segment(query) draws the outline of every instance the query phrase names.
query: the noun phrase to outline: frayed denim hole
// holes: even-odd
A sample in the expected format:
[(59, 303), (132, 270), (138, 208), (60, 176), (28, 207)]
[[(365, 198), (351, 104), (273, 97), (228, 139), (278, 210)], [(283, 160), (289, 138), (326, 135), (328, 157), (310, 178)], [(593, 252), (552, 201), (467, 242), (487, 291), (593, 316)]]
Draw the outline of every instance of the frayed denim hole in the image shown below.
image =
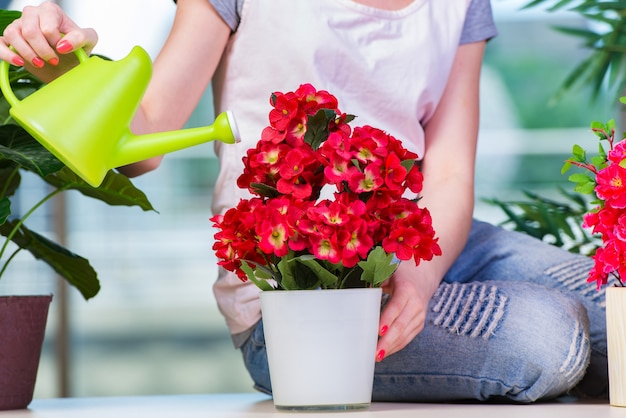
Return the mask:
[(481, 337), (488, 340), (494, 334), (497, 327), (504, 315), (507, 298), (493, 285), (481, 283), (466, 284), (452, 283), (443, 283), (433, 297), (434, 303), (432, 310), (436, 315), (433, 322), (436, 326), (441, 327), (459, 336)]
[(567, 355), (559, 370), (567, 380), (569, 385), (573, 385), (582, 379), (586, 371), (588, 359), (590, 355), (590, 341), (585, 331), (585, 327), (578, 321), (576, 321), (572, 339)]
[(544, 271), (545, 275), (555, 280), (561, 284), (563, 288), (576, 293), (587, 300), (595, 303), (605, 309), (605, 286), (599, 289), (595, 283), (591, 283), (586, 281), (590, 271), (594, 263), (592, 259), (582, 257), (574, 261), (570, 261), (553, 266)]

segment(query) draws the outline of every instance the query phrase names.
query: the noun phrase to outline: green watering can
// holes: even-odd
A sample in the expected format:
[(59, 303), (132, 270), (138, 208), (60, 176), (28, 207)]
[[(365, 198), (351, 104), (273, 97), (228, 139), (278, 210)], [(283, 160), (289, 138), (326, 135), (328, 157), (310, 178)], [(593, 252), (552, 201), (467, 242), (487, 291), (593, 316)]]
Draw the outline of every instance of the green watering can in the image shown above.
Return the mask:
[(100, 185), (108, 170), (210, 141), (217, 140), (232, 144), (240, 141), (238, 129), (230, 111), (219, 114), (211, 126), (139, 135), (131, 134), (130, 125), (152, 75), (152, 60), (143, 48), (136, 45), (126, 57), (118, 61), (108, 61), (96, 56), (88, 57), (83, 48), (76, 51), (80, 64), (20, 101), (11, 89), (8, 77), (9, 63), (0, 61), (0, 87), (10, 106), (10, 116), (54, 155), (85, 181), (96, 188)]

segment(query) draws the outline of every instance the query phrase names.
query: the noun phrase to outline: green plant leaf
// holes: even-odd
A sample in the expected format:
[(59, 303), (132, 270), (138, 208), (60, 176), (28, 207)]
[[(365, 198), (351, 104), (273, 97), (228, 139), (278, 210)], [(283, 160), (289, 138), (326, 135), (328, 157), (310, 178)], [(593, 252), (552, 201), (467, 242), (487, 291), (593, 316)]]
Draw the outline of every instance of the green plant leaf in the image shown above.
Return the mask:
[(547, 11), (554, 11), (566, 9), (578, 13), (584, 19), (592, 23), (588, 28), (568, 27), (555, 27), (554, 29), (569, 36), (580, 39), (584, 47), (590, 50), (589, 55), (571, 71), (553, 97), (552, 102), (559, 101), (566, 92), (572, 90), (575, 85), (586, 84), (592, 87), (591, 92), (592, 100), (597, 100), (600, 92), (605, 90), (607, 84), (617, 98), (626, 88), (625, 61), (623, 57), (626, 50), (626, 37), (624, 36), (626, 24), (626, 3), (622, 0), (608, 1), (592, 0), (530, 0), (523, 8), (525, 9), (542, 5), (548, 5)]
[(275, 290), (273, 286), (266, 280), (262, 278), (257, 278), (253, 269), (244, 261), (241, 266), (241, 269), (247, 276), (257, 287), (263, 291)]
[(270, 198), (276, 197), (280, 196), (280, 192), (274, 187), (261, 183), (257, 183), (255, 182), (256, 183), (251, 183), (250, 186), (258, 195)]
[(13, 161), (19, 164), (22, 168), (35, 173), (43, 177), (53, 173), (65, 166), (44, 147), (32, 137), (21, 127), (14, 125), (4, 125), (0, 127), (0, 159), (5, 159)]
[(394, 262), (393, 254), (387, 254), (379, 245), (369, 253), (366, 261), (359, 262), (358, 265), (362, 268), (363, 272), (360, 279), (371, 284), (372, 287), (378, 287), (392, 275), (395, 271), (397, 269), (398, 263)]
[(4, 197), (0, 199), (0, 225), (4, 224), (11, 213), (11, 200), (6, 197)]
[(321, 109), (314, 115), (307, 117), (307, 125), (308, 127), (303, 140), (310, 145), (316, 151), (328, 137), (329, 133), (329, 123), (335, 119), (337, 115), (335, 111), (330, 109)]
[(566, 198), (567, 202), (561, 202), (543, 197), (535, 193), (524, 191), (529, 201), (501, 201), (497, 199), (483, 199), (487, 203), (499, 206), (508, 217), (500, 224), (504, 226), (512, 225), (513, 229), (527, 234), (554, 245), (563, 247), (567, 251), (588, 255), (598, 247), (599, 241), (594, 238), (582, 227), (582, 216), (589, 211), (589, 203), (583, 196), (575, 192), (569, 192), (559, 187), (559, 192)]
[(575, 183), (583, 183), (581, 184), (590, 183), (594, 183), (594, 179), (588, 175), (583, 173), (575, 173), (577, 174), (573, 174), (568, 177), (568, 180)]
[(91, 186), (66, 167), (43, 178), (46, 182), (57, 188), (62, 188), (68, 190), (76, 190), (86, 196), (100, 200), (112, 206), (138, 206), (145, 211), (155, 210), (143, 192), (136, 188), (126, 176), (113, 171), (109, 171), (100, 186), (96, 188)]
[(0, 160), (0, 197), (10, 197), (15, 193), (19, 186), (21, 182), (21, 175), (19, 169), (19, 165), (12, 161), (8, 160)]
[[(50, 266), (61, 276), (65, 278), (68, 282), (79, 290), (85, 299), (89, 299), (95, 296), (100, 290), (100, 284), (96, 272), (87, 260), (77, 255), (39, 234), (30, 230), (26, 226), (21, 225), (18, 231), (13, 237), (13, 242), (22, 248), (27, 250), (37, 259), (44, 261)], [(18, 220), (9, 220), (0, 226), (0, 234), (7, 237), (19, 221)]]
[(320, 285), (320, 280), (316, 274), (308, 267), (303, 263), (298, 262), (295, 258), (283, 257), (277, 265), (282, 277), (280, 284), (281, 287), (286, 290), (309, 290), (318, 288)]
[(326, 288), (334, 289), (339, 287), (338, 285), (339, 281), (338, 277), (323, 266), (316, 260), (314, 256), (310, 255), (302, 255), (304, 256), (295, 257), (293, 260), (294, 262), (301, 263), (308, 267), (316, 276), (320, 283), (321, 287)]
[(574, 190), (580, 193), (585, 194), (591, 194), (594, 192), (595, 188), (595, 183), (579, 183), (579, 184), (575, 186)]
[(21, 12), (19, 11), (12, 10), (0, 9), (0, 33), (4, 32), (4, 30), (8, 25), (21, 16)]
[(566, 160), (561, 169), (561, 173), (562, 175), (566, 173), (572, 166), (572, 163), (569, 161), (571, 160)]

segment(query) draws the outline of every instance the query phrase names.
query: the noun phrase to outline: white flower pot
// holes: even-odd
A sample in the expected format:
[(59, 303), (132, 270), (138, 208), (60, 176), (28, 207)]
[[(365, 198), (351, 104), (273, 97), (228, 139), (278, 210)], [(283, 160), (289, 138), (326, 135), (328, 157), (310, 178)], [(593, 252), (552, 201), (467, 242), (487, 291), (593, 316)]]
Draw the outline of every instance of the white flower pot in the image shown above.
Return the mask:
[(606, 287), (606, 294), (607, 341), (609, 376), (609, 399), (611, 405), (625, 407), (626, 405), (626, 288), (622, 287)]
[(280, 410), (343, 410), (368, 408), (371, 400), (381, 300), (381, 288), (369, 289), (316, 290), (306, 291), (265, 291), (261, 293), (262, 312), (272, 388), (275, 407)]

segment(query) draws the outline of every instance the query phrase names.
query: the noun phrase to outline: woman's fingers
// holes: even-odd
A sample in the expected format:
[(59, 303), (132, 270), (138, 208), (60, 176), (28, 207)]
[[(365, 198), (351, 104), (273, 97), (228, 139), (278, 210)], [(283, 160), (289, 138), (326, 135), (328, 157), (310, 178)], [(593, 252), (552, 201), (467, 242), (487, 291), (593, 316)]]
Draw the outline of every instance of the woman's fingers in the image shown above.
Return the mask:
[(88, 28), (80, 28), (68, 17), (58, 5), (47, 1), (39, 6), (25, 6), (21, 17), (8, 25), (0, 39), (0, 58), (17, 65), (22, 61), (32, 65), (36, 68), (41, 68), (47, 63), (56, 66), (63, 55), (82, 47), (89, 53), (96, 44), (98, 39), (95, 30)]

